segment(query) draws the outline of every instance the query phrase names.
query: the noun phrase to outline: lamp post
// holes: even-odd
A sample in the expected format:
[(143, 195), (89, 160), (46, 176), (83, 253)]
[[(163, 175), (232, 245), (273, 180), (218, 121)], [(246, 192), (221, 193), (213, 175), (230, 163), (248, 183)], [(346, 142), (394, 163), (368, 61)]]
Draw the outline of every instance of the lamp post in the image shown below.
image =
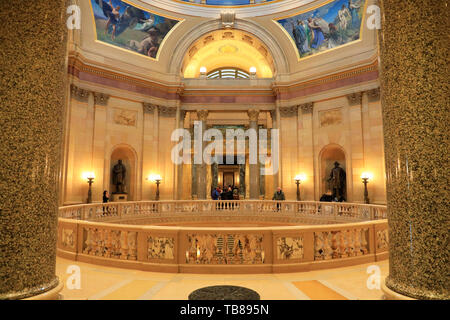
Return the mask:
[(368, 190), (367, 185), (369, 181), (370, 180), (374, 177), (373, 176), (371, 173), (367, 172), (363, 172), (361, 176), (362, 181), (364, 185), (364, 202), (365, 204), (369, 204)]
[(297, 201), (299, 201), (301, 200), (300, 193), (300, 183), (305, 180), (306, 180), (306, 175), (302, 174), (298, 174), (294, 179), (297, 186)]
[(93, 172), (87, 172), (83, 174), (84, 179), (86, 179), (89, 185), (87, 201), (88, 205), (90, 203), (92, 203), (92, 185), (95, 178), (95, 176)]
[(148, 180), (152, 181), (156, 183), (156, 193), (155, 200), (158, 201), (159, 201), (160, 197), (159, 192), (159, 186), (161, 182), (162, 179), (160, 175), (158, 174), (153, 174), (148, 177)]

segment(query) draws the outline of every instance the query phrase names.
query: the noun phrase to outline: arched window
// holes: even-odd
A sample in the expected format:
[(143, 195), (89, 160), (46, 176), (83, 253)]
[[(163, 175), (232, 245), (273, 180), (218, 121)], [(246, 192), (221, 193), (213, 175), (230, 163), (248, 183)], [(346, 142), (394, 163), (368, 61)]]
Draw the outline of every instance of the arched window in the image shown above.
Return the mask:
[(207, 76), (208, 79), (249, 79), (250, 77), (249, 73), (246, 72), (240, 69), (231, 67), (226, 67), (228, 68), (224, 68), (216, 69), (208, 73)]

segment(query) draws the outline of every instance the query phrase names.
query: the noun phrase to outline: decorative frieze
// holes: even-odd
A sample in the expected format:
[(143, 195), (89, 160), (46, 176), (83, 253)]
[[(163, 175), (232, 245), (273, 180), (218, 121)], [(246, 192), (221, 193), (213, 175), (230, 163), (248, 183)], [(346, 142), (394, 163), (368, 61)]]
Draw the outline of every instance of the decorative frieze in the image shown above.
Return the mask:
[(342, 111), (340, 107), (339, 109), (327, 110), (319, 112), (319, 117), (320, 127), (325, 127), (329, 126), (342, 124)]
[(136, 126), (137, 120), (137, 112), (132, 110), (119, 109), (115, 109), (114, 112), (114, 123), (116, 124), (128, 126)]
[(175, 241), (173, 237), (168, 237), (148, 236), (148, 260), (154, 259), (163, 260), (174, 260)]
[(90, 92), (91, 91), (80, 88), (73, 84), (71, 84), (71, 97), (81, 102), (88, 102)]
[(276, 248), (277, 246), (277, 259), (282, 260), (303, 259), (304, 255), (303, 250), (303, 237), (281, 237), (277, 239)]
[(362, 93), (360, 92), (356, 92), (348, 95), (347, 96), (348, 101), (350, 106), (357, 105), (361, 105), (362, 101)]
[(250, 121), (258, 121), (259, 114), (259, 110), (255, 109), (251, 109), (247, 111)]
[(110, 96), (110, 95), (102, 93), (94, 92), (93, 91), (94, 99), (94, 104), (96, 105), (107, 106)]
[(293, 106), (289, 107), (280, 107), (280, 115), (283, 117), (288, 117), (297, 116), (298, 110), (298, 106)]

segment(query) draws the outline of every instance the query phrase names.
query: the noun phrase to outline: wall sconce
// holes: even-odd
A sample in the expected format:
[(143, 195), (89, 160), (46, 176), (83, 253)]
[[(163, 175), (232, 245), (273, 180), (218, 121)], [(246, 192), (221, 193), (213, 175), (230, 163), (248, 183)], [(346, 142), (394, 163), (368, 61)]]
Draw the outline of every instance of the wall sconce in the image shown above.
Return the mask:
[(256, 77), (256, 73), (257, 71), (256, 67), (252, 66), (251, 68), (250, 66), (249, 73), (250, 71), (250, 76), (251, 78), (255, 78)]
[(148, 176), (147, 180), (151, 181), (156, 183), (157, 188), (156, 189), (156, 193), (155, 200), (158, 201), (160, 197), (159, 194), (159, 186), (161, 182), (162, 179), (160, 175), (158, 174), (152, 174)]
[(369, 204), (368, 192), (367, 185), (369, 181), (373, 179), (373, 174), (369, 172), (363, 172), (361, 176), (362, 181), (364, 185), (364, 202), (365, 204)]
[(88, 194), (87, 203), (92, 203), (92, 184), (95, 178), (95, 176), (94, 172), (85, 172), (82, 174), (83, 178), (83, 179), (87, 180), (87, 181), (89, 185)]
[(297, 201), (300, 201), (300, 184), (302, 181), (306, 181), (306, 175), (304, 174), (298, 174), (300, 175), (296, 175), (296, 177), (294, 179), (297, 186)]

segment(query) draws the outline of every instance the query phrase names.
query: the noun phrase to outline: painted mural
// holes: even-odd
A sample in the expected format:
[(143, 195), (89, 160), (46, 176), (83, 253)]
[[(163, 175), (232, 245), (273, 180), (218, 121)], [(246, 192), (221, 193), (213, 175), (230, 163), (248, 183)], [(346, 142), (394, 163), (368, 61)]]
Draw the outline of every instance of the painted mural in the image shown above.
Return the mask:
[(91, 4), (94, 16), (97, 40), (153, 58), (156, 58), (162, 42), (166, 36), (170, 31), (179, 21), (175, 20), (142, 10), (120, 0), (91, 0)]
[(334, 0), (322, 6), (300, 14), (288, 18), (284, 18), (277, 21), (289, 34), (294, 42), (298, 51), (300, 58), (313, 55), (360, 39), (360, 34), (365, 2), (367, 0)]
[[(268, 3), (276, 1), (282, 1), (280, 0), (252, 0), (254, 1), (248, 0), (202, 0), (182, 0), (180, 1), (197, 4), (202, 4), (214, 6), (233, 6), (248, 5), (264, 3)], [(179, 1), (181, 0), (177, 0), (175, 1)]]

